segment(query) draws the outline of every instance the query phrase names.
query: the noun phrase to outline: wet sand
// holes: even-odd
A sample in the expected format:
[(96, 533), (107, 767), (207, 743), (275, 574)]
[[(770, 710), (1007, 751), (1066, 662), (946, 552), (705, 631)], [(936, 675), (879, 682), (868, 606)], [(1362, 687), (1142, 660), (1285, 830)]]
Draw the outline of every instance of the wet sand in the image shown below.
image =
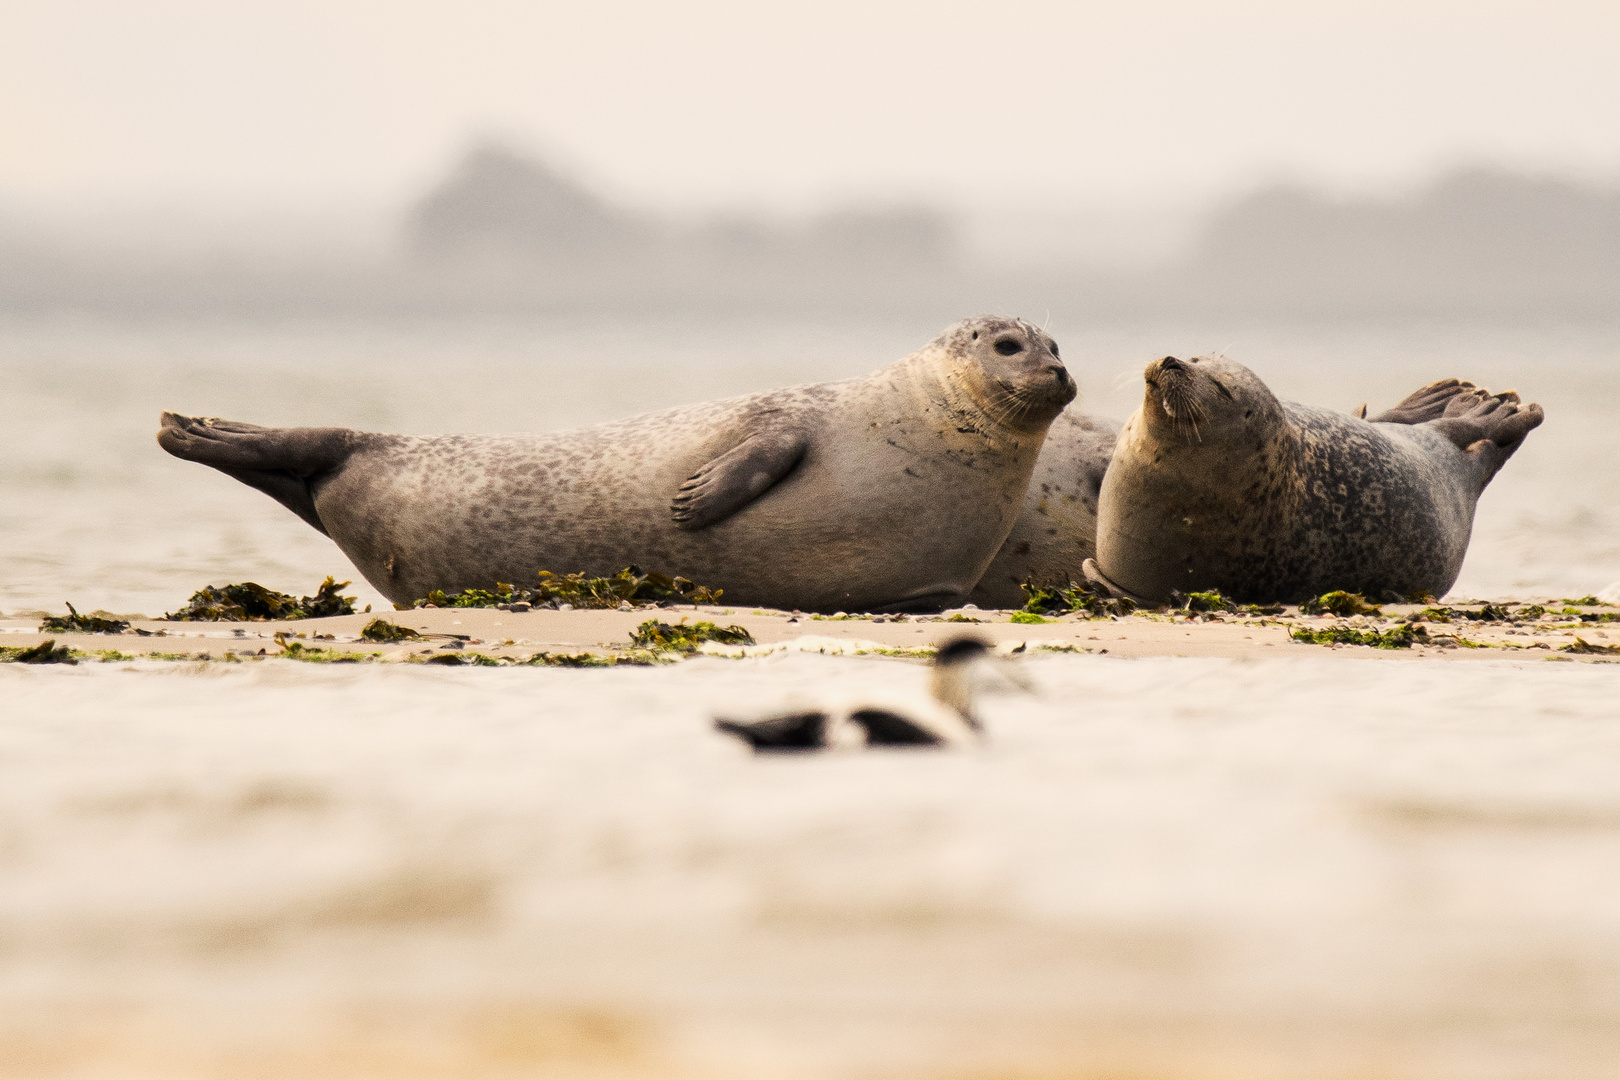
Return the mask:
[[(407, 662), (476, 654), (509, 663), (521, 663), (541, 654), (622, 656), (631, 650), (631, 635), (644, 620), (657, 619), (671, 623), (707, 621), (744, 628), (760, 646), (856, 655), (926, 649), (957, 633), (977, 633), (1007, 651), (1072, 651), (1126, 657), (1213, 657), (1248, 659), (1326, 651), (1345, 658), (1479, 660), (1520, 653), (1531, 658), (1604, 662), (1603, 647), (1615, 646), (1620, 661), (1620, 609), (1605, 605), (1578, 607), (1549, 602), (1548, 613), (1510, 620), (1476, 620), (1460, 614), (1448, 622), (1420, 620), (1427, 641), (1406, 649), (1303, 643), (1292, 637), (1296, 630), (1321, 631), (1343, 626), (1361, 633), (1390, 631), (1424, 610), (1427, 605), (1382, 605), (1383, 617), (1304, 615), (1291, 606), (1276, 616), (1221, 613), (1144, 613), (1100, 619), (1077, 613), (1036, 623), (1013, 622), (1014, 612), (961, 609), (934, 616), (829, 616), (717, 606), (686, 606), (616, 611), (589, 610), (512, 612), (493, 609), (417, 609), (304, 620), (190, 623), (136, 618), (123, 634), (40, 633), (38, 617), (0, 619), (0, 645), (24, 648), (51, 638), (93, 660), (106, 653), (179, 659), (243, 660), (283, 656), (285, 643), (295, 643), (294, 655), (309, 649), (334, 651), (349, 659), (377, 662)], [(419, 632), (424, 640), (388, 644), (362, 640), (360, 631), (376, 618)], [(1477, 613), (1482, 605), (1453, 602), (1452, 610)], [(765, 650), (719, 649), (714, 654), (740, 656)], [(1595, 650), (1569, 653), (1578, 638)]]

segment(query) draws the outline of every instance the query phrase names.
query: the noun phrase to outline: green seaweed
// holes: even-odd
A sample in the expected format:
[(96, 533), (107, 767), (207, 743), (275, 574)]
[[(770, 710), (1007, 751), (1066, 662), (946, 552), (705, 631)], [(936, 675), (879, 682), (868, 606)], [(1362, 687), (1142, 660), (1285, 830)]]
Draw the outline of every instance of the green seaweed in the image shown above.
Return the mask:
[(450, 651), (437, 653), (421, 662), (431, 664), (450, 666), (466, 666), (499, 667), (508, 666), (517, 662), (511, 659), (494, 657), (474, 651)]
[(345, 651), (332, 648), (309, 647), (297, 641), (289, 640), (284, 633), (279, 633), (274, 636), (277, 643), (283, 650), (277, 655), (282, 658), (311, 663), (352, 663), (371, 662), (380, 657), (377, 653), (365, 654)]
[(359, 632), (361, 640), (376, 643), (392, 643), (402, 641), (414, 641), (423, 640), (422, 634), (412, 628), (403, 626), (377, 617), (369, 623)]
[(129, 621), (101, 617), (93, 615), (80, 615), (71, 603), (66, 603), (69, 612), (68, 616), (46, 616), (39, 627), (40, 632), (58, 633), (71, 632), (106, 634), (117, 634), (127, 630), (130, 625)]
[(1300, 605), (1300, 613), (1310, 615), (1329, 614), (1341, 617), (1348, 617), (1358, 615), (1382, 616), (1381, 609), (1368, 603), (1362, 594), (1337, 590), (1309, 599)]
[(1574, 599), (1566, 598), (1558, 602), (1567, 605), (1588, 606), (1615, 606), (1605, 601), (1599, 599), (1596, 595), (1588, 595)]
[(176, 612), (165, 614), (163, 618), (172, 621), (248, 621), (293, 620), (354, 614), (354, 597), (339, 596), (339, 591), (349, 585), (348, 581), (338, 583), (329, 575), (314, 595), (298, 598), (272, 590), (253, 582), (206, 587), (193, 594), (185, 607)]
[(695, 651), (700, 643), (707, 641), (737, 645), (754, 645), (755, 641), (746, 629), (737, 625), (721, 627), (707, 620), (688, 625), (684, 619), (678, 624), (670, 624), (656, 620), (645, 620), (631, 635), (631, 643), (647, 649), (688, 653)]
[(1197, 613), (1223, 612), (1234, 613), (1238, 610), (1238, 604), (1227, 598), (1217, 589), (1183, 594), (1172, 592), (1171, 597), (1174, 605), (1188, 612)]
[(622, 661), (618, 657), (585, 652), (568, 654), (559, 654), (540, 652), (532, 655), (522, 663), (532, 666), (546, 666), (578, 668), (614, 666)]
[(1080, 584), (1071, 582), (1068, 586), (1038, 586), (1026, 583), (1021, 586), (1026, 598), (1022, 611), (1039, 615), (1049, 615), (1083, 611), (1093, 618), (1129, 615), (1137, 609), (1135, 602), (1125, 598), (1111, 598)]
[(0, 662), (7, 663), (38, 664), (76, 664), (78, 660), (73, 650), (65, 646), (57, 646), (54, 639), (46, 639), (43, 643), (29, 647), (0, 647)]
[(1381, 632), (1375, 630), (1361, 631), (1342, 624), (1320, 630), (1297, 628), (1291, 632), (1292, 639), (1303, 643), (1324, 645), (1347, 644), (1393, 649), (1428, 643), (1428, 632), (1420, 625), (1402, 624), (1390, 630)]
[(1477, 611), (1464, 608), (1440, 607), (1427, 607), (1415, 617), (1432, 622), (1448, 623), (1455, 620), (1494, 622), (1499, 621), (1514, 622), (1517, 616), (1503, 607), (1486, 603)]
[(1011, 615), (1009, 621), (1013, 623), (1026, 624), (1042, 624), (1050, 621), (1045, 617), (1030, 611), (1017, 611)]
[(560, 575), (543, 570), (538, 573), (539, 581), (535, 588), (527, 589), (497, 581), (493, 591), (473, 588), (456, 592), (434, 591), (415, 603), (414, 607), (494, 607), (525, 602), (532, 607), (569, 605), (578, 609), (612, 609), (626, 602), (633, 605), (710, 604), (717, 603), (724, 590), (696, 585), (684, 577), (645, 572), (633, 565), (607, 577), (589, 577), (582, 573)]
[(1578, 635), (1572, 644), (1564, 646), (1558, 651), (1579, 654), (1606, 655), (1620, 655), (1620, 645), (1599, 645), (1587, 642)]
[(981, 623), (985, 620), (983, 620), (960, 613), (956, 613), (941, 621), (955, 623)]

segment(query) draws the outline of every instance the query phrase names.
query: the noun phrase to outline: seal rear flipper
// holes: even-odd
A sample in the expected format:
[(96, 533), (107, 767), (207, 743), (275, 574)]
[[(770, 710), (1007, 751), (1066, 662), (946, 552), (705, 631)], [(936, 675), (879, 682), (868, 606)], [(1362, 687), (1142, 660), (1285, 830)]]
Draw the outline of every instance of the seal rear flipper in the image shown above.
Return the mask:
[(1433, 427), (1447, 435), (1459, 449), (1467, 450), (1480, 441), (1487, 440), (1505, 451), (1503, 461), (1517, 449), (1529, 432), (1543, 422), (1544, 412), (1538, 404), (1521, 405), (1518, 393), (1509, 391), (1500, 394), (1483, 396), (1472, 407), (1449, 409), (1446, 415), (1432, 422)]
[(759, 497), (790, 473), (808, 451), (809, 439), (803, 432), (795, 430), (775, 430), (752, 433), (733, 449), (713, 459), (682, 483), (671, 504), (671, 513), (677, 528), (688, 531), (702, 530), (732, 516)]
[(1482, 464), (1481, 488), (1487, 483), (1520, 446), (1528, 433), (1544, 421), (1544, 413), (1538, 403), (1521, 404), (1518, 393), (1509, 391), (1500, 394), (1484, 396), (1473, 408), (1447, 415), (1432, 422), (1432, 426), (1446, 435), (1461, 450)]
[(310, 481), (342, 464), (355, 449), (359, 433), (344, 428), (297, 428), (277, 429), (211, 418), (195, 418), (164, 412), (157, 438), (161, 446), (173, 456), (211, 466), (271, 496), (323, 533), (327, 532), (317, 513)]
[[(1449, 409), (1461, 406), (1470, 408), (1489, 395), (1470, 382), (1451, 378), (1432, 383), (1412, 393), (1391, 409), (1369, 420), (1374, 423), (1392, 423), (1414, 425), (1438, 419), (1446, 415)], [(1365, 419), (1367, 405), (1363, 404), (1357, 416)]]

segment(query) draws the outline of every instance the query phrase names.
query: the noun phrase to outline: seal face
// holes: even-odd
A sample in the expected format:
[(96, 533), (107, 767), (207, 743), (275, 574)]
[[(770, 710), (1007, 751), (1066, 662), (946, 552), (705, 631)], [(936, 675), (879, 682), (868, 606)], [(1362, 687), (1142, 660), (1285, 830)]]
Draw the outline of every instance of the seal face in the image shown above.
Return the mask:
[(1224, 357), (1164, 358), (1147, 365), (1143, 403), (1122, 430), (1099, 497), (1096, 559), (1087, 573), (1122, 594), (1159, 602), (1172, 592), (1215, 589), (1244, 602), (1296, 601), (1339, 588), (1376, 597), (1442, 594), (1455, 582), (1468, 546), (1475, 506), (1482, 490), (1544, 416), (1538, 404), (1521, 405), (1517, 393), (1493, 394), (1451, 379), (1420, 390), (1388, 414), (1373, 421), (1278, 400), (1252, 370)]
[(409, 603), (432, 592), (526, 582), (538, 571), (610, 573), (632, 563), (725, 588), (727, 601), (810, 610), (923, 610), (962, 602), (1012, 526), (1047, 429), (1076, 391), (1050, 337), (1022, 320), (986, 317), (961, 322), (919, 351), (865, 378), (785, 389), (689, 406), (575, 431), (539, 435), (406, 437), (330, 428), (275, 429), (164, 414), (158, 442), (174, 455), (213, 466), (268, 493), (335, 540), (369, 582), (396, 603)]

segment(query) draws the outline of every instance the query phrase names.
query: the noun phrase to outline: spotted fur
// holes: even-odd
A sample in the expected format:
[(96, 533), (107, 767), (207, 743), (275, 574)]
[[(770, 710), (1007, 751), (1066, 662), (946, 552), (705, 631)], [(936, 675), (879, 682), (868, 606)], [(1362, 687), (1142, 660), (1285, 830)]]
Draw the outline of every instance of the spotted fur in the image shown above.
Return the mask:
[[(532, 582), (537, 571), (610, 573), (630, 563), (724, 589), (726, 601), (809, 610), (920, 609), (962, 602), (1011, 528), (1049, 423), (1075, 393), (1050, 337), (1023, 321), (988, 317), (961, 322), (920, 351), (865, 378), (785, 389), (679, 408), (580, 430), (550, 434), (415, 437), (324, 429), (270, 429), (166, 414), (159, 442), (175, 455), (208, 464), (261, 488), (331, 535), (368, 581), (395, 602), (410, 602), (430, 592)], [(692, 513), (689, 496), (710, 464), (759, 435), (803, 453), (765, 455), (765, 467), (787, 470), (763, 485), (754, 469), (732, 469), (716, 482), (752, 485), (744, 496), (708, 502)]]
[[(1107, 579), (1130, 594), (1161, 601), (1171, 592), (1213, 589), (1245, 602), (1294, 601), (1340, 588), (1377, 598), (1446, 593), (1458, 576), (1469, 542), (1475, 506), (1484, 487), (1543, 417), (1539, 405), (1521, 405), (1515, 393), (1493, 394), (1454, 380), (1428, 387), (1376, 422), (1309, 406), (1280, 402), (1250, 370), (1230, 359), (1205, 357), (1187, 361), (1166, 358), (1148, 366), (1143, 404), (1123, 429), (1100, 493), (1096, 564)], [(1198, 409), (1197, 432), (1191, 431), (1190, 404)]]

